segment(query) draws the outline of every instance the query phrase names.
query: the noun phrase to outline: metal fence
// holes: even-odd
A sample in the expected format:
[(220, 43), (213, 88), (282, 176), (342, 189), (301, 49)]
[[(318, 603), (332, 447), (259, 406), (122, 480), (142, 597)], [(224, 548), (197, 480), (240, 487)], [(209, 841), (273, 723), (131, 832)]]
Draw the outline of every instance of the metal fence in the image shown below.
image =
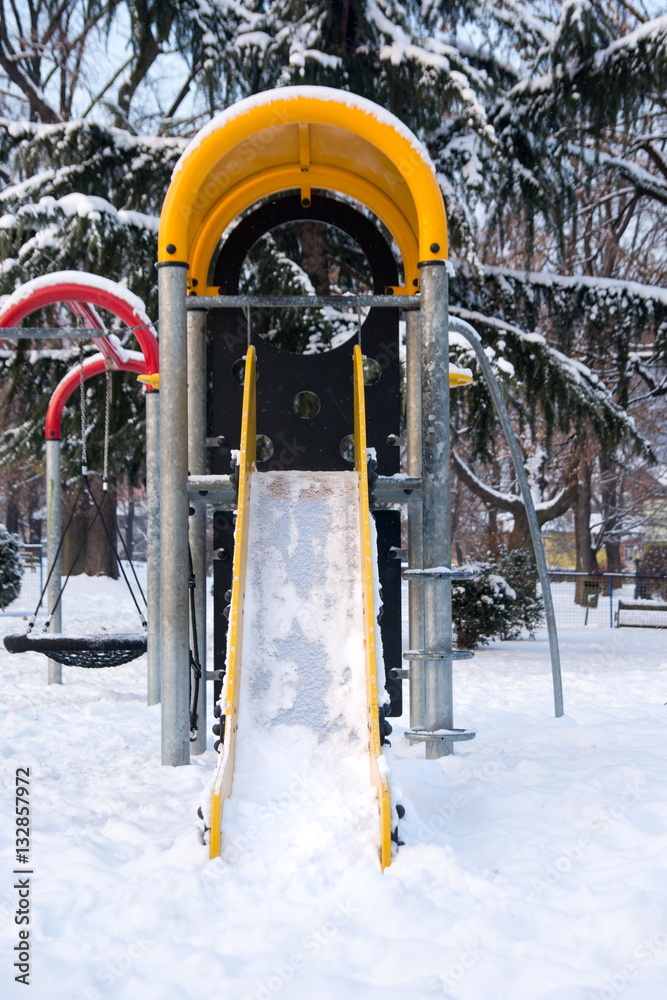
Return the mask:
[(46, 579), (46, 547), (41, 544), (20, 543), (19, 547), (24, 568), (19, 596), (4, 610), (4, 614), (17, 614), (21, 615), (33, 612), (36, 606)]
[(594, 575), (565, 571), (550, 571), (549, 575), (558, 629), (589, 627), (594, 628), (637, 627), (667, 627), (667, 578), (641, 576), (628, 573)]
[[(647, 577), (631, 574), (602, 574), (594, 576), (572, 571), (550, 570), (549, 574), (558, 630), (575, 628), (656, 627), (667, 628), (667, 578)], [(46, 545), (21, 543), (20, 548), (24, 566), (20, 596), (5, 609), (5, 614), (30, 614), (34, 611), (46, 579)]]

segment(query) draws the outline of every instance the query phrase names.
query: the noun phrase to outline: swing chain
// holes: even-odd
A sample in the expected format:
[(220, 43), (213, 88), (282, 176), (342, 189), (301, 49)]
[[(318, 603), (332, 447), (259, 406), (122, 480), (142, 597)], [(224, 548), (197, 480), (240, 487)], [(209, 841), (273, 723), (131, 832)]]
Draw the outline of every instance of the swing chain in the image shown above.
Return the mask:
[(108, 491), (108, 469), (109, 447), (110, 421), (110, 414), (112, 395), (112, 384), (110, 363), (107, 359), (105, 370), (106, 388), (105, 413), (104, 444), (103, 469), (102, 482), (104, 491)]
[(78, 356), (80, 377), (80, 408), (81, 430), (81, 461), (82, 475), (86, 476), (88, 472), (87, 462), (86, 423), (86, 400), (85, 377), (83, 347), (82, 343), (79, 347), (79, 352)]

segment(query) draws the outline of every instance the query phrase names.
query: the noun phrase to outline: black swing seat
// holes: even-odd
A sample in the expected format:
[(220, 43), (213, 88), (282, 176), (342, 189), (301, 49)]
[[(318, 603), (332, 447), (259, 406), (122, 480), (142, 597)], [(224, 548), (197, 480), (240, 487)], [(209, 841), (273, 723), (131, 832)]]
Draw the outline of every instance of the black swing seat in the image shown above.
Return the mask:
[(4, 638), (5, 648), (11, 653), (21, 653), (31, 651), (37, 651), (58, 662), (65, 665), (87, 668), (101, 668), (118, 666), (131, 661), (146, 652), (147, 646), (146, 635), (141, 633), (115, 634), (95, 634), (80, 636), (72, 636), (55, 633), (47, 634), (21, 634), (9, 635)]

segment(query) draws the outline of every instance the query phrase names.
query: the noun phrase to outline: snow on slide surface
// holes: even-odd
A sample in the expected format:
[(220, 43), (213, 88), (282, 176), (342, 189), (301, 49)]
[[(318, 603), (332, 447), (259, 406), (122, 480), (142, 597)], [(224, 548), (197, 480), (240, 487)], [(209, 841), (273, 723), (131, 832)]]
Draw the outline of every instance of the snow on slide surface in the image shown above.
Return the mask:
[(357, 473), (351, 472), (287, 472), (253, 473), (251, 484), (238, 727), (232, 795), (223, 806), (222, 858), (233, 865), (280, 865), (287, 855), (291, 865), (345, 866), (367, 852), (377, 859), (378, 818), (376, 794), (370, 778), (361, 582)]

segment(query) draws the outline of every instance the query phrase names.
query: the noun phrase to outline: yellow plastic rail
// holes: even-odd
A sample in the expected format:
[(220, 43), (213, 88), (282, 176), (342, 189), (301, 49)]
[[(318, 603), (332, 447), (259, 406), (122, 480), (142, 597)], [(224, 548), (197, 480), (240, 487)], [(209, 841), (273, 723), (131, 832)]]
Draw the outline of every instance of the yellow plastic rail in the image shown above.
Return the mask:
[(190, 264), (189, 283), (201, 295), (218, 295), (218, 287), (209, 285), (209, 278), (215, 262), (215, 251), (221, 235), (236, 218), (267, 195), (290, 190), (299, 190), (305, 198), (304, 177), (308, 178), (308, 198), (312, 188), (348, 195), (366, 206), (385, 224), (397, 243), (402, 259), (406, 285), (394, 287), (394, 294), (412, 294), (418, 289), (419, 279), (417, 237), (398, 204), (375, 185), (357, 174), (352, 175), (346, 170), (325, 165), (311, 164), (306, 175), (297, 162), (252, 176), (239, 182), (227, 192), (225, 197), (207, 213), (193, 239)]
[(371, 534), (371, 520), (369, 494), (363, 359), (360, 347), (355, 344), (353, 356), (354, 382), (354, 422), (355, 468), (359, 476), (359, 505), (364, 626), (365, 640), (369, 746), (372, 782), (377, 791), (380, 827), (380, 860), (383, 870), (391, 864), (391, 801), (389, 784), (383, 766), (379, 717), (378, 684), (376, 639), (377, 615), (375, 604), (375, 562)]
[(248, 523), (251, 474), (256, 461), (256, 359), (254, 347), (249, 346), (246, 353), (239, 466), (238, 471), (238, 498), (234, 542), (232, 589), (228, 635), (224, 739), (213, 785), (211, 812), (210, 857), (215, 858), (221, 855), (221, 829), (223, 801), (230, 796), (232, 789), (238, 719), (243, 624), (242, 609), (248, 558)]

